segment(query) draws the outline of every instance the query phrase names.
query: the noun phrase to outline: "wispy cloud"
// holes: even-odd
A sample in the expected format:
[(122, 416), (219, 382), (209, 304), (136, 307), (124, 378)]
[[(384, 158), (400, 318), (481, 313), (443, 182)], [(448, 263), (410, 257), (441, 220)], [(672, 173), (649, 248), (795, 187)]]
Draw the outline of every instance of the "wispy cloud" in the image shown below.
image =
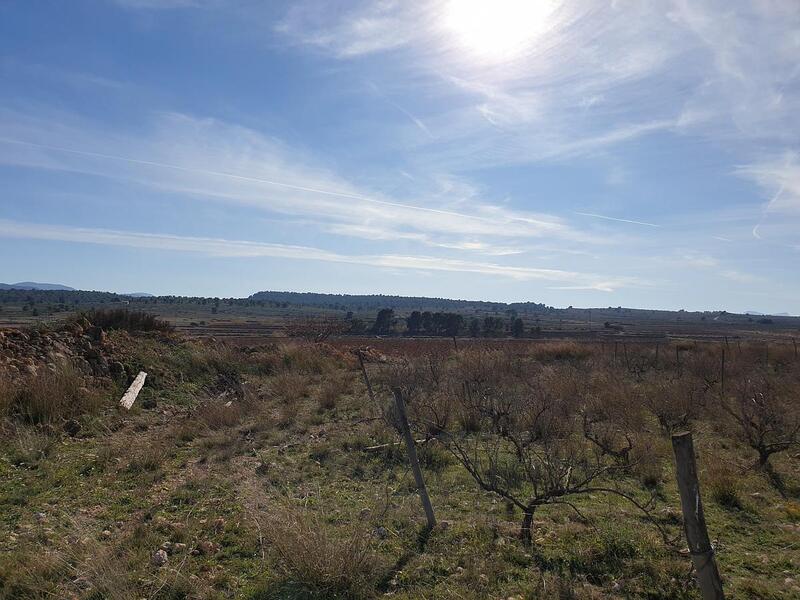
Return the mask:
[(0, 128), (7, 134), (0, 138), (0, 163), (55, 170), (73, 171), (123, 180), (187, 196), (241, 204), (276, 213), (308, 218), (337, 233), (370, 239), (415, 239), (432, 246), (485, 248), (533, 239), (559, 240), (567, 244), (609, 242), (599, 236), (577, 229), (559, 216), (517, 211), (481, 201), (473, 188), (451, 181), (444, 182), (445, 187), (436, 191), (418, 184), (415, 198), (399, 200), (379, 192), (367, 191), (331, 170), (303, 152), (251, 130), (210, 119), (199, 119), (177, 114), (163, 114), (153, 123), (152, 131), (137, 138), (111, 136), (84, 121), (73, 121), (61, 114), (57, 120), (0, 110)]
[(623, 287), (646, 284), (642, 281), (629, 277), (613, 277), (554, 269), (502, 265), (492, 263), (439, 258), (430, 256), (382, 255), (349, 255), (312, 247), (215, 238), (170, 235), (92, 228), (82, 228), (17, 222), (0, 219), (0, 237), (56, 241), (140, 248), (154, 250), (198, 253), (213, 257), (240, 258), (272, 258), (306, 260), (363, 265), (382, 268), (472, 273), (509, 278), (522, 281), (540, 280), (545, 281), (564, 282), (584, 288), (611, 291)]
[(762, 161), (741, 167), (737, 170), (738, 174), (755, 182), (770, 196), (764, 208), (764, 212), (791, 213), (800, 212), (800, 155), (795, 151), (786, 151), (782, 156), (762, 159)]
[(450, 110), (415, 115), (436, 133), (436, 144), (419, 140), (417, 152), (445, 167), (468, 164), (491, 165), (566, 159), (593, 154), (654, 134), (712, 136), (724, 139), (775, 140), (793, 144), (800, 136), (795, 116), (800, 108), (800, 66), (796, 63), (800, 50), (800, 13), (791, 3), (765, 2), (732, 5), (721, 0), (636, 3), (552, 2), (553, 10), (542, 12), (543, 25), (530, 35), (523, 48), (496, 61), (473, 55), (446, 26), (452, 3), (445, 0), (422, 3), (356, 2), (334, 15), (312, 2), (296, 3), (279, 27), (280, 32), (296, 43), (310, 45), (349, 62), (378, 52), (394, 58), (392, 74), (402, 73), (400, 89), (449, 98)]

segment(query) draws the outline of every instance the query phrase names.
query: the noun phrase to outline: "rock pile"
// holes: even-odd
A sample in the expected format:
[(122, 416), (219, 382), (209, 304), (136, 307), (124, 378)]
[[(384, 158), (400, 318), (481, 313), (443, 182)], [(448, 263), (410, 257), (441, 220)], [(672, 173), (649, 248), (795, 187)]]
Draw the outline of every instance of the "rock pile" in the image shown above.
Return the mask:
[(127, 379), (127, 373), (124, 365), (114, 358), (114, 348), (103, 329), (92, 325), (85, 318), (71, 323), (57, 330), (29, 329), (0, 329), (0, 374), (5, 374), (11, 377), (36, 375), (43, 368), (55, 370), (60, 366), (71, 364), (86, 375), (101, 377), (112, 377), (123, 381)]

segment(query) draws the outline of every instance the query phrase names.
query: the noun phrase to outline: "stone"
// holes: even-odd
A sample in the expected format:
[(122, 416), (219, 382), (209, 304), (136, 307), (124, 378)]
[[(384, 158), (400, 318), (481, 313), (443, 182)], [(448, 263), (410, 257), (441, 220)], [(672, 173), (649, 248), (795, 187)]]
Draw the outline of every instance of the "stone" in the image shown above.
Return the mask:
[(162, 549), (158, 549), (152, 556), (152, 562), (154, 566), (160, 567), (168, 563), (168, 556), (166, 552)]
[(74, 419), (69, 419), (64, 423), (63, 428), (64, 432), (71, 437), (75, 437), (79, 432), (81, 428), (81, 423)]
[(198, 553), (207, 556), (213, 555), (217, 551), (218, 547), (215, 543), (208, 540), (203, 540), (198, 543), (196, 549)]

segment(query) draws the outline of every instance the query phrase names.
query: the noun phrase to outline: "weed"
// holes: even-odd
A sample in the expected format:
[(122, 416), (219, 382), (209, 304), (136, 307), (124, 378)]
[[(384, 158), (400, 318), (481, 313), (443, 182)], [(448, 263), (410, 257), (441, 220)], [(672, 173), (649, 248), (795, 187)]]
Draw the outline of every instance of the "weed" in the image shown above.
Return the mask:
[(718, 460), (712, 462), (705, 474), (704, 483), (712, 500), (724, 508), (731, 509), (741, 509), (742, 505), (740, 495), (741, 489), (741, 482), (740, 475), (736, 474), (729, 464)]
[(36, 374), (28, 377), (16, 387), (11, 401), (3, 400), (8, 415), (22, 423), (34, 425), (53, 425), (67, 419), (97, 412), (102, 405), (102, 399), (98, 390), (92, 391), (85, 387), (84, 379), (76, 369), (69, 365), (62, 365), (54, 370), (42, 369)]
[[(277, 556), (281, 575), (280, 588), (305, 592), (305, 597), (358, 599), (371, 597), (380, 574), (379, 562), (371, 546), (373, 540), (365, 529), (355, 527), (345, 531), (338, 531), (309, 512), (301, 512), (290, 507), (270, 515), (265, 531), (270, 546)], [(268, 591), (256, 598), (271, 598)]]

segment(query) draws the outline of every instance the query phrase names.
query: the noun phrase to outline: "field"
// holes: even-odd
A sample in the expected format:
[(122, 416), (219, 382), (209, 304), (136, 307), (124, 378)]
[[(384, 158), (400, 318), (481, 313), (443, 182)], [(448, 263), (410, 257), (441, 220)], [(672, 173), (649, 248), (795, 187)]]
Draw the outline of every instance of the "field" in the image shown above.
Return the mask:
[[(278, 335), (281, 327), (304, 312), (296, 307), (224, 307), (205, 323), (273, 323), (279, 328), (264, 336), (254, 327), (210, 340), (196, 313), (159, 303), (157, 312), (180, 327), (172, 332), (147, 319), (116, 321), (103, 312), (65, 321), (74, 311), (29, 319), (37, 327), (21, 330), (16, 308), (2, 311), (16, 326), (0, 336), (0, 598), (374, 598), (698, 598), (682, 527), (669, 434), (687, 429), (693, 432), (707, 521), (728, 598), (800, 598), (800, 405), (800, 366), (791, 325), (759, 324), (742, 317), (722, 329), (698, 318), (673, 337), (653, 325), (625, 323), (622, 331), (598, 326), (592, 339), (557, 339), (557, 331), (577, 331), (581, 319), (539, 318), (551, 335), (513, 339), (334, 336), (321, 343)], [(392, 389), (405, 398), (423, 472), (438, 524), (429, 532), (398, 430)], [(145, 387), (130, 412), (118, 407), (119, 398), (139, 369), (149, 373)]]

